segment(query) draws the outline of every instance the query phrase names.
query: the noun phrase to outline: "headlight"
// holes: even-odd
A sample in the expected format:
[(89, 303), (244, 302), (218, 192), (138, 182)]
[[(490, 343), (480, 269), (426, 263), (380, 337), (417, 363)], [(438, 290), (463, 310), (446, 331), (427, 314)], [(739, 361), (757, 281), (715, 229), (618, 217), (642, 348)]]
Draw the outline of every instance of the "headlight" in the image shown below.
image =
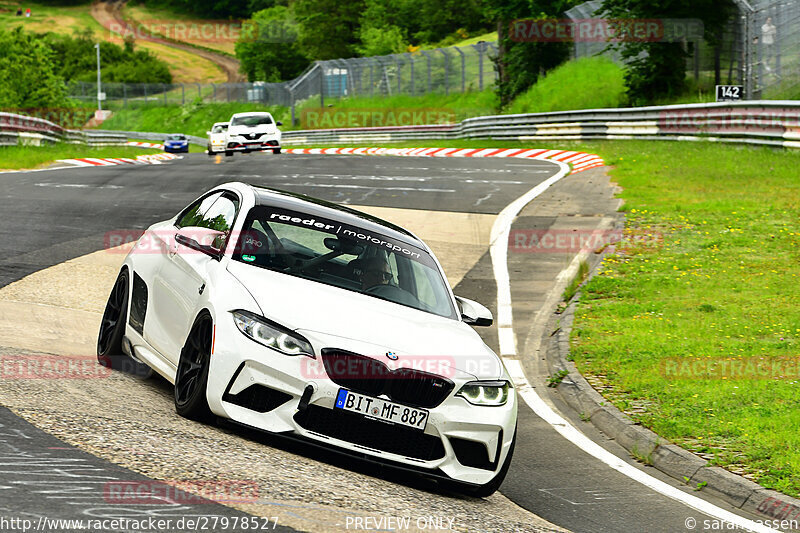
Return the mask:
[(507, 381), (502, 380), (500, 381), (477, 381), (465, 383), (456, 395), (463, 398), (473, 405), (496, 406), (500, 406), (506, 404), (508, 400), (510, 385)]
[(240, 331), (254, 341), (281, 352), (287, 355), (303, 355), (315, 358), (312, 346), (305, 338), (267, 319), (246, 311), (237, 310), (232, 312), (234, 320)]

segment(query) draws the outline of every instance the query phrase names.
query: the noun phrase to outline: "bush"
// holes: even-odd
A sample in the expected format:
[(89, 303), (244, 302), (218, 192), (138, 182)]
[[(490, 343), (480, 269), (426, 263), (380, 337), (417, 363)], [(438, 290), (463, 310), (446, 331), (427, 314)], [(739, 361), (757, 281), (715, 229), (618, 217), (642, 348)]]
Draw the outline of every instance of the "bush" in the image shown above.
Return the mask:
[(51, 107), (65, 107), (67, 103), (66, 92), (63, 79), (53, 68), (55, 55), (50, 47), (33, 34), (27, 33), (18, 28), (10, 32), (0, 30), (0, 72), (4, 73), (0, 78), (0, 108)]
[[(103, 42), (100, 47), (101, 52), (102, 82), (153, 83), (172, 83), (172, 76), (166, 63), (145, 50), (135, 50), (133, 41), (128, 40), (123, 47), (110, 43)], [(45, 34), (43, 41), (53, 50), (53, 62), (60, 67), (57, 72), (66, 80), (75, 81), (96, 81), (96, 52), (92, 31), (88, 28), (74, 36), (61, 35), (51, 33)]]

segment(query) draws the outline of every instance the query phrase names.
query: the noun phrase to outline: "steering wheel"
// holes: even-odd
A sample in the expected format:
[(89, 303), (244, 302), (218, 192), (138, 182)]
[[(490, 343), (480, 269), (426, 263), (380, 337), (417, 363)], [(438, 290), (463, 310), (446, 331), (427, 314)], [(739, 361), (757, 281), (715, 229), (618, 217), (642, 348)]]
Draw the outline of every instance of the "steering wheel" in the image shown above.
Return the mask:
[(419, 307), (419, 301), (413, 294), (395, 285), (374, 285), (363, 292), (374, 295), (393, 302), (415, 307)]

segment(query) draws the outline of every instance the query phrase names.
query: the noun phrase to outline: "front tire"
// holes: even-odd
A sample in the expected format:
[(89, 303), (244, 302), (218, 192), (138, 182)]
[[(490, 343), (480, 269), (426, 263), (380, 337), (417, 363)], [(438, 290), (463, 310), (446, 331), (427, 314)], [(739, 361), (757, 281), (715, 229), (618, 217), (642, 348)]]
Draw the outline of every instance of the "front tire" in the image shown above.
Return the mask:
[(100, 364), (109, 368), (115, 368), (114, 361), (124, 356), (122, 344), (127, 318), (129, 283), (128, 269), (124, 269), (120, 272), (109, 297), (102, 319), (97, 344), (97, 357)]
[(198, 317), (187, 338), (186, 343), (181, 353), (177, 369), (174, 390), (174, 400), (176, 411), (179, 415), (191, 419), (201, 421), (209, 420), (212, 415), (207, 401), (206, 394), (213, 330), (213, 323), (211, 317), (205, 313)]
[(276, 149), (272, 149), (273, 154), (279, 154), (281, 153), (281, 149), (279, 148), (274, 148)]
[(233, 151), (226, 150), (224, 155), (228, 157), (233, 156)]

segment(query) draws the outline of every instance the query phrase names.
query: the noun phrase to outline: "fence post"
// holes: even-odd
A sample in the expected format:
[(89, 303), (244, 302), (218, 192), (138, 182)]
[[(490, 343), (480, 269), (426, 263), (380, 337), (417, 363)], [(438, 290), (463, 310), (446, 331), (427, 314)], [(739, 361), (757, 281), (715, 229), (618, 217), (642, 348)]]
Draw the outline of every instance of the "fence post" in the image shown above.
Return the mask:
[(415, 82), (414, 63), (414, 59), (412, 53), (407, 53), (410, 63), (410, 94), (413, 96), (415, 93)]
[(225, 84), (226, 88), (226, 95), (227, 101), (229, 104), (231, 100), (230, 93), (230, 83), (227, 83)]
[(449, 65), (450, 61), (449, 60), (450, 56), (449, 56), (444, 48), (437, 49), (443, 54), (444, 58), (444, 62), (445, 72), (444, 80), (445, 96), (449, 95)]
[(291, 124), (293, 128), (296, 125), (295, 110), (294, 89), (290, 86), (287, 86), (289, 93), (290, 98), (291, 120)]
[(426, 57), (427, 61), (427, 92), (430, 93), (431, 91), (431, 57), (428, 52), (424, 50), (419, 51)]
[(461, 64), (461, 93), (465, 92), (465, 54), (459, 45), (455, 47), (455, 50), (460, 54)]
[[(497, 53), (498, 49), (498, 47), (492, 43), (485, 43), (486, 47), (489, 48), (493, 48), (495, 53)], [(498, 73), (495, 67), (494, 69), (493, 67), (494, 78), (496, 81), (498, 77)]]
[(166, 106), (168, 105), (167, 98), (167, 85), (162, 83), (162, 87), (164, 99), (164, 105)]
[(369, 63), (370, 67), (370, 96), (374, 96), (374, 66), (373, 61), (368, 58)]
[(397, 80), (397, 94), (401, 94), (402, 90), (401, 77), (401, 63), (399, 55), (395, 56), (396, 64), (397, 72), (396, 70)]
[(202, 96), (201, 85), (200, 83), (196, 83), (198, 91), (198, 100), (199, 98), (202, 102)]
[(183, 83), (181, 84), (182, 90), (182, 105), (185, 105), (185, 83)]
[(319, 74), (320, 82), (320, 108), (324, 108), (325, 105), (324, 100), (325, 83), (324, 76), (324, 68), (321, 63), (318, 63)]
[(143, 84), (144, 89), (145, 103), (146, 105), (148, 102), (148, 95), (147, 88), (148, 84), (144, 83), (146, 84)]
[(484, 42), (480, 40), (480, 42), (472, 45), (478, 53), (479, 78), (479, 90), (483, 91), (483, 46)]
[(123, 83), (123, 99), (124, 109), (127, 109), (127, 83)]

